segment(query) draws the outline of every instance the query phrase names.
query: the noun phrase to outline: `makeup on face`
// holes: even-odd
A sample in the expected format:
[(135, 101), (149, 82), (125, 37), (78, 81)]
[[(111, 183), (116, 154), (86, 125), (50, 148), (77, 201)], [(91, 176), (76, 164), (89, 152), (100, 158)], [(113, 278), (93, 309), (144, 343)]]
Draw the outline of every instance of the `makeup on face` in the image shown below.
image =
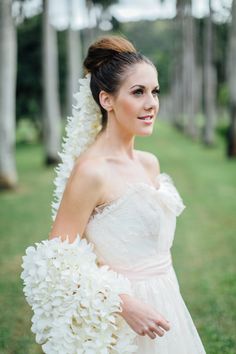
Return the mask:
[(114, 102), (114, 110), (115, 116), (118, 122), (131, 133), (142, 136), (151, 134), (152, 132), (153, 126), (159, 107), (158, 93), (160, 92), (156, 69), (147, 63), (142, 63), (140, 64), (136, 64), (134, 68), (124, 81)]
[[(137, 84), (130, 88), (130, 92), (136, 96), (140, 96), (141, 97), (142, 95), (149, 94), (149, 88), (144, 86), (145, 85)], [(136, 117), (144, 122), (144, 124), (151, 125), (153, 120), (154, 116), (153, 114), (147, 114), (143, 115)], [(157, 87), (156, 85), (152, 91), (151, 89), (151, 95), (152, 93), (153, 97), (157, 97), (160, 92), (159, 85)]]

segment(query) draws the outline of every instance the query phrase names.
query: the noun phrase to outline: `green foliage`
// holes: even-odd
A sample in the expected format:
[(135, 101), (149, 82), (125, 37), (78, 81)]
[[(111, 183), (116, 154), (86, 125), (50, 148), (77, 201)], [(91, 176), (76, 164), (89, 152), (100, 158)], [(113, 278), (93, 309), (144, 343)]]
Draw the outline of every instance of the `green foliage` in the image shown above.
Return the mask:
[(219, 85), (218, 96), (218, 101), (220, 106), (229, 106), (229, 88), (227, 83), (222, 83), (224, 84)]
[(38, 138), (38, 128), (31, 120), (27, 119), (21, 119), (18, 123), (17, 129), (16, 132), (16, 142), (17, 144), (24, 143), (33, 143), (37, 142)]
[[(18, 63), (17, 88), (16, 100), (17, 98), (16, 112), (17, 120), (26, 117), (31, 120), (35, 121), (39, 125), (42, 118), (42, 95), (43, 91), (42, 74), (42, 14), (26, 19), (18, 28)], [(66, 31), (58, 32), (58, 38), (59, 84), (60, 101), (62, 108), (65, 106), (66, 76)]]
[(227, 81), (227, 71), (228, 63), (227, 65), (228, 55), (228, 43), (229, 27), (227, 23), (223, 24), (219, 24), (221, 25), (214, 24), (213, 28), (214, 34), (214, 60), (217, 70), (217, 77), (218, 81), (221, 85)]
[[(18, 66), (17, 89), (17, 119), (24, 117), (39, 122), (42, 115), (42, 66), (41, 62), (42, 56), (42, 14), (26, 19), (18, 28)], [(117, 20), (113, 18), (112, 21), (114, 27), (111, 33), (122, 34), (128, 37), (142, 53), (151, 58), (158, 69), (161, 92), (166, 93), (170, 91), (172, 82), (173, 65), (175, 64), (174, 48), (182, 45), (180, 33), (175, 20), (142, 21), (119, 24)], [(226, 61), (228, 28), (226, 24), (214, 24), (215, 41), (214, 44), (214, 61), (217, 69), (218, 89), (219, 104), (226, 106), (228, 102), (228, 96), (226, 84)], [(60, 101), (63, 111), (65, 106), (66, 76), (66, 31), (58, 32), (59, 74)], [(204, 27), (203, 20), (196, 20), (197, 34), (197, 60), (200, 66), (202, 60), (203, 49), (202, 44), (202, 39), (204, 35)], [(103, 0), (105, 1), (93, 1), (101, 4), (105, 7), (116, 1)], [(101, 36), (109, 32), (99, 32)]]
[(174, 29), (174, 22), (167, 20), (159, 20), (154, 22), (152, 21), (142, 21), (126, 23), (122, 24), (122, 33), (133, 42), (137, 49), (143, 53), (153, 61), (159, 73), (159, 78), (161, 90), (162, 93), (168, 92), (170, 90), (171, 80), (171, 76), (173, 63), (173, 44), (178, 38), (178, 33)]
[(67, 49), (66, 43), (67, 31), (65, 30), (63, 31), (58, 32), (58, 51), (59, 59), (58, 57), (59, 63), (59, 90), (61, 109), (62, 107), (62, 112), (64, 112), (66, 108), (66, 77), (67, 73), (66, 56), (66, 47)]
[[(138, 138), (136, 142), (136, 148), (150, 151), (156, 154), (160, 161), (161, 171), (170, 174), (173, 178), (186, 206), (183, 213), (177, 221), (176, 234), (172, 250), (174, 266), (179, 280), (181, 292), (206, 348), (207, 354), (225, 353), (234, 354), (236, 349), (235, 333), (236, 313), (231, 310), (235, 308), (236, 279), (235, 274), (235, 234), (236, 224), (235, 213), (236, 203), (233, 197), (236, 193), (235, 177), (236, 171), (236, 162), (226, 160), (222, 153), (224, 142), (222, 138), (218, 135), (216, 149), (210, 149), (193, 142), (172, 128), (166, 123), (158, 121), (152, 137)], [(41, 350), (34, 342), (34, 337), (30, 332), (30, 310), (25, 301), (22, 292), (22, 284), (20, 278), (21, 266), (21, 258), (27, 246), (37, 241), (47, 238), (51, 225), (51, 204), (54, 172), (43, 167), (43, 149), (41, 145), (17, 145), (17, 166), (19, 171), (20, 181), (18, 189), (14, 192), (5, 192), (0, 195), (0, 234), (0, 353), (5, 354), (40, 354)]]
[(104, 7), (105, 8), (107, 8), (112, 5), (118, 2), (118, 0), (92, 0), (92, 4), (93, 3), (96, 5), (100, 5)]
[(17, 102), (16, 111), (17, 119), (19, 119), (23, 116), (26, 116), (34, 120), (40, 119), (42, 114), (42, 80), (41, 59), (42, 55), (41, 40), (41, 20), (42, 16), (38, 15), (24, 21), (25, 22), (18, 27), (18, 60), (17, 83), (17, 91), (16, 96)]

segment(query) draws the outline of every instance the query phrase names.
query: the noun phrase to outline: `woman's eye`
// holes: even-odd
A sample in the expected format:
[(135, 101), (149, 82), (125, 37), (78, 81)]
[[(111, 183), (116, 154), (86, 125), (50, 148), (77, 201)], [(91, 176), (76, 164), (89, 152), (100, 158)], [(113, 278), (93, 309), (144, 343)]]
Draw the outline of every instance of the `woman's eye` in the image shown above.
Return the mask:
[(141, 89), (137, 89), (139, 90), (134, 91), (134, 95), (139, 96), (141, 96), (143, 94), (143, 90)]
[(158, 96), (159, 92), (160, 94), (160, 89), (155, 89), (153, 92), (154, 95), (157, 96)]

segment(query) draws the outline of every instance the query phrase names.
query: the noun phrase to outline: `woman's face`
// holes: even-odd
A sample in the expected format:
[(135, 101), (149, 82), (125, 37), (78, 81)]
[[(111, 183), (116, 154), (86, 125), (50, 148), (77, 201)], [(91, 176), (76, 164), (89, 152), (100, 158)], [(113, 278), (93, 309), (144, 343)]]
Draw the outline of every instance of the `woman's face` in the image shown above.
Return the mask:
[(159, 108), (159, 100), (158, 98), (159, 86), (156, 69), (150, 64), (143, 62), (144, 63), (135, 64), (128, 73), (117, 94), (113, 98), (112, 111), (114, 116), (110, 118), (115, 118), (118, 124), (129, 133), (133, 135), (144, 136), (152, 134), (154, 124)]

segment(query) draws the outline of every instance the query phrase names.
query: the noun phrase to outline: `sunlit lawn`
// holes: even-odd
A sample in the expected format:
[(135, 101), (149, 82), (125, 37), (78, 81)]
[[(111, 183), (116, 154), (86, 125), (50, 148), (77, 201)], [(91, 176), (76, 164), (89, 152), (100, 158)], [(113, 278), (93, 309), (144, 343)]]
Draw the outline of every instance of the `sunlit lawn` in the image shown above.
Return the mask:
[[(236, 194), (236, 161), (229, 161), (225, 159), (223, 142), (218, 138), (215, 149), (204, 148), (197, 143), (192, 142), (180, 133), (170, 128), (167, 124), (158, 122), (155, 132), (152, 137), (141, 138), (137, 139), (136, 147), (154, 152), (159, 158), (162, 172), (170, 174), (184, 200), (186, 207), (182, 215), (178, 218), (175, 241), (172, 249), (174, 263), (183, 297), (197, 327), (208, 354), (232, 354), (236, 352), (236, 344), (234, 336), (236, 320), (235, 302), (236, 286), (235, 274)], [(26, 247), (32, 243), (47, 237), (51, 224), (51, 215), (50, 208), (53, 186), (52, 182), (54, 174), (52, 169), (43, 168), (43, 152), (41, 146), (34, 145), (22, 146), (17, 147), (17, 162), (20, 180), (17, 192), (5, 192), (0, 195), (0, 256), (0, 354), (38, 354), (42, 351), (34, 342), (34, 337), (30, 331), (30, 318), (31, 314), (22, 294), (22, 285), (19, 277), (21, 270), (20, 265), (22, 256)]]

